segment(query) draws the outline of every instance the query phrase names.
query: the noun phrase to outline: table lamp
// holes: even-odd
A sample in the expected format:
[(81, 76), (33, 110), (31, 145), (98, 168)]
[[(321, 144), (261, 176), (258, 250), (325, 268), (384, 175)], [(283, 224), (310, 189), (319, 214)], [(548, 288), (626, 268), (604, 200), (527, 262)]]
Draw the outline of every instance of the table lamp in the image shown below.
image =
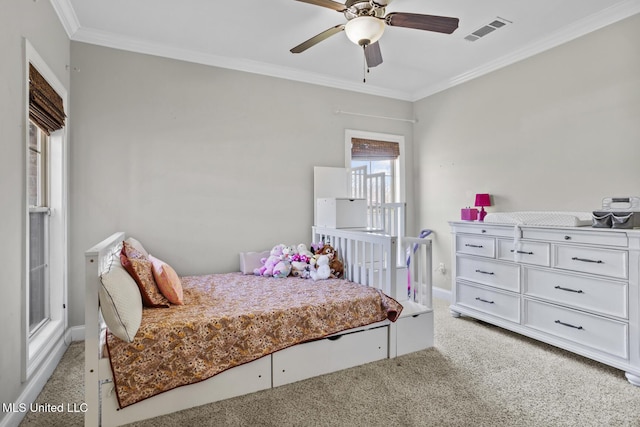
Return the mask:
[(475, 205), (473, 206), (480, 207), (481, 207), (478, 218), (479, 221), (483, 221), (487, 213), (484, 209), (484, 207), (492, 206), (491, 205), (491, 199), (490, 194), (476, 194), (475, 199)]

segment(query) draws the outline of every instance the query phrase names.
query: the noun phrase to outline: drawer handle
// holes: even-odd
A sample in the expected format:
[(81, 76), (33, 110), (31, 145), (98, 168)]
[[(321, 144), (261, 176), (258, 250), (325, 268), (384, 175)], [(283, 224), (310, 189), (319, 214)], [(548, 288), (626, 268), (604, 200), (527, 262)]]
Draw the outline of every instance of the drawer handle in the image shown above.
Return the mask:
[(579, 330), (583, 330), (583, 327), (581, 326), (577, 326), (566, 323), (563, 322), (559, 320), (555, 320), (556, 325), (557, 324), (560, 324), (569, 327), (574, 328)]
[(511, 250), (512, 253), (515, 252), (519, 254), (523, 254), (532, 255), (535, 253), (528, 251), (530, 252), (518, 250), (517, 251)]
[(479, 248), (483, 248), (483, 245), (467, 244), (465, 244), (466, 247)]
[(594, 260), (585, 258), (573, 257), (572, 256), (572, 260), (584, 262), (595, 263), (601, 264), (604, 263), (602, 260)]
[(476, 268), (475, 272), (483, 274), (491, 275), (495, 275), (494, 274), (493, 272), (489, 272), (477, 269)]
[(565, 235), (564, 238), (566, 240), (571, 240), (571, 236)]
[(343, 337), (343, 335), (338, 335), (336, 336), (332, 336), (326, 338), (331, 341), (336, 341)]
[(558, 285), (559, 286), (555, 286), (555, 289), (557, 289), (565, 291), (577, 293), (581, 294), (584, 293), (582, 290), (576, 290), (568, 288), (562, 287)]
[(492, 301), (486, 300), (479, 297), (476, 297), (475, 299), (482, 302), (490, 304), (494, 304), (496, 302)]

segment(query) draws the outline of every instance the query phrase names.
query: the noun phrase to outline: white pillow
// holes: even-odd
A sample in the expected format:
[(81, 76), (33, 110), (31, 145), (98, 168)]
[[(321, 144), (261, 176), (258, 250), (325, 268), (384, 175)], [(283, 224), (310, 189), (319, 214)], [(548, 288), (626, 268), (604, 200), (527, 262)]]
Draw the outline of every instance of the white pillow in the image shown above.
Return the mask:
[(113, 261), (109, 271), (101, 276), (101, 285), (99, 291), (100, 306), (104, 320), (110, 332), (124, 341), (132, 342), (140, 326), (142, 317), (142, 299), (137, 285), (134, 280), (124, 268), (116, 256)]
[(262, 252), (240, 252), (240, 271), (244, 274), (254, 274), (254, 269), (262, 267), (261, 258), (268, 258), (270, 254), (270, 251), (264, 251)]

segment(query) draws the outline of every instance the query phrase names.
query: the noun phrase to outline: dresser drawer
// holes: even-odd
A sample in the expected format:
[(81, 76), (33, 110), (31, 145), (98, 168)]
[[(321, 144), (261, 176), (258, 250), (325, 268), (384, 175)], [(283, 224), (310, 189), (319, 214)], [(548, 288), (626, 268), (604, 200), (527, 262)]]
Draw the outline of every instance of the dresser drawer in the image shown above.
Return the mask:
[(499, 262), (477, 258), (459, 256), (457, 259), (457, 278), (492, 286), (516, 292), (520, 292), (520, 267), (516, 264), (503, 262)]
[(582, 276), (577, 276), (554, 271), (529, 268), (524, 268), (524, 295), (545, 299), (551, 302), (567, 305), (578, 309), (591, 311), (606, 315), (628, 319), (628, 284), (624, 282), (617, 282)]
[(514, 226), (504, 226), (488, 225), (481, 222), (476, 222), (474, 223), (455, 223), (453, 226), (456, 233), (472, 234), (488, 236), (507, 237), (514, 237)]
[(563, 242), (609, 246), (627, 247), (628, 243), (628, 239), (626, 233), (622, 232), (595, 231), (591, 228), (579, 229), (581, 228), (552, 230), (553, 229), (533, 229), (523, 228), (522, 233), (522, 239), (542, 240), (556, 242)]
[(557, 268), (617, 278), (627, 279), (628, 275), (628, 253), (625, 251), (563, 245), (557, 245), (555, 248), (555, 257), (553, 266)]
[(520, 299), (518, 294), (512, 294), (488, 289), (461, 282), (456, 282), (456, 304), (489, 314), (516, 323), (520, 323)]
[(492, 258), (495, 258), (495, 239), (491, 237), (485, 237), (473, 235), (456, 235), (456, 249), (457, 253), (468, 254)]
[(521, 241), (516, 244), (513, 240), (506, 240), (502, 239), (498, 241), (497, 258), (504, 260), (544, 266), (550, 266), (550, 244), (539, 242), (525, 242)]
[(628, 358), (628, 348), (627, 339), (628, 325), (622, 322), (612, 320), (532, 300), (525, 299), (525, 317), (524, 324), (529, 327), (611, 355), (626, 359)]

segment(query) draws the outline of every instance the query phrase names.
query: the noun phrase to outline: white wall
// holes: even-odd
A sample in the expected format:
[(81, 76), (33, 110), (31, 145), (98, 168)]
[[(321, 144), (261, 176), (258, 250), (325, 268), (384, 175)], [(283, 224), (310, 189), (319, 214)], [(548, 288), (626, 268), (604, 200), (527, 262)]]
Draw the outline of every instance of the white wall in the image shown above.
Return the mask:
[[(70, 56), (70, 44), (66, 34), (49, 2), (45, 1), (3, 0), (0, 10), (0, 95), (0, 201), (0, 236), (2, 240), (0, 247), (0, 257), (3, 261), (3, 267), (0, 271), (0, 288), (2, 292), (2, 308), (0, 312), (0, 391), (0, 402), (14, 402), (29, 384), (21, 382), (22, 360), (26, 357), (22, 354), (23, 314), (22, 290), (24, 286), (24, 242), (26, 193), (25, 186), (25, 87), (24, 43), (23, 38), (27, 38), (65, 87), (69, 89), (69, 75), (66, 69)], [(0, 424), (8, 414), (0, 413)]]
[[(171, 264), (180, 275), (239, 270), (238, 251), (268, 249), (278, 243), (309, 243), (313, 214), (313, 166), (344, 166), (344, 129), (353, 129), (404, 135), (410, 160), (412, 153), (412, 124), (334, 114), (337, 109), (377, 115), (411, 118), (413, 110), (411, 103), (195, 64), (73, 42), (71, 49), (73, 66), (81, 70), (72, 77), (72, 103), (71, 200), (70, 325), (81, 325), (84, 321), (83, 252), (97, 241), (118, 230), (126, 231), (140, 239), (150, 252)], [(413, 187), (409, 183), (406, 194), (413, 195)]]
[[(451, 266), (451, 248), (448, 221), (460, 219), (460, 208), (473, 204), (475, 192), (488, 192), (494, 196), (495, 205), (488, 211), (539, 210), (574, 210), (591, 211), (600, 207), (602, 198), (610, 196), (640, 196), (640, 14), (493, 73), (416, 102), (415, 111), (419, 120), (414, 129), (416, 188), (418, 207), (417, 223), (436, 229), (434, 262)], [(450, 289), (451, 276), (434, 273), (437, 286)]]

